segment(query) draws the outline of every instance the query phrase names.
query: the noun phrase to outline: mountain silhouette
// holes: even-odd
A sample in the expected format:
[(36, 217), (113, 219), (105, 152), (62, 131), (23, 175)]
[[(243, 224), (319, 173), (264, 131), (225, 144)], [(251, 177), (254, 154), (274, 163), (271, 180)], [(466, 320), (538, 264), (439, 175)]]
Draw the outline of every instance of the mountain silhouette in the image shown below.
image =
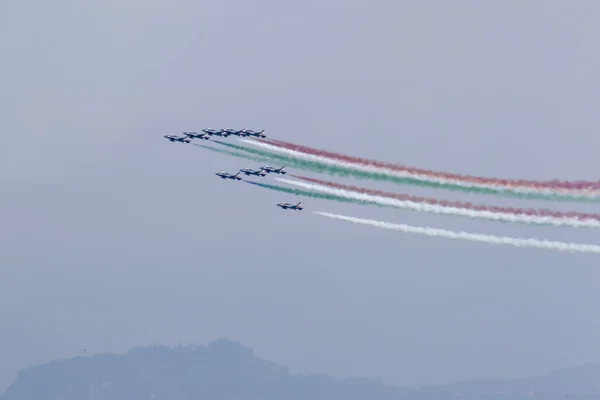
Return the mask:
[(325, 375), (313, 375), (291, 374), (287, 368), (256, 356), (250, 348), (226, 339), (218, 339), (205, 346), (155, 346), (133, 348), (125, 354), (103, 354), (55, 361), (21, 370), (10, 387), (0, 396), (0, 400), (161, 400), (166, 399), (189, 400), (193, 399), (216, 400), (306, 400), (310, 399), (343, 400), (426, 400), (466, 399), (477, 400), (502, 399), (506, 400), (525, 399), (564, 400), (567, 394), (569, 400), (600, 400), (600, 364), (589, 364), (553, 372), (543, 376), (517, 379), (464, 381), (448, 385), (427, 386), (416, 389), (388, 386), (378, 380), (359, 378), (338, 379)]

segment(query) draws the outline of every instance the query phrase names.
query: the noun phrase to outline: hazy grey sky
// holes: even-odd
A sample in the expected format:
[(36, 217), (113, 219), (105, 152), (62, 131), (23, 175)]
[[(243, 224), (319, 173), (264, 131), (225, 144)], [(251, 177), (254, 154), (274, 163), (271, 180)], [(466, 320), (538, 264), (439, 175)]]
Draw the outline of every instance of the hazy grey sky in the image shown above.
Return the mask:
[[(122, 351), (139, 344), (207, 341), (224, 336), (253, 347), (259, 355), (290, 366), (293, 371), (367, 376), (402, 385), (441, 383), (468, 378), (521, 376), (600, 359), (599, 257), (590, 255), (565, 254), (416, 237), (323, 219), (309, 212), (320, 210), (458, 230), (598, 243), (596, 232), (509, 225), (307, 200), (304, 213), (284, 213), (273, 204), (297, 198), (215, 178), (214, 172), (258, 165), (165, 140), (163, 134), (213, 127), (265, 129), (268, 136), (333, 150), (433, 169), (490, 176), (535, 178), (598, 179), (600, 60), (598, 48), (600, 5), (597, 1), (359, 1), (355, 0), (249, 1), (138, 0), (26, 2), (13, 0), (0, 3), (2, 143), (0, 150), (0, 390), (9, 384), (18, 368), (89, 352)], [(499, 204), (553, 207), (549, 203), (515, 201), (395, 187), (396, 191)]]

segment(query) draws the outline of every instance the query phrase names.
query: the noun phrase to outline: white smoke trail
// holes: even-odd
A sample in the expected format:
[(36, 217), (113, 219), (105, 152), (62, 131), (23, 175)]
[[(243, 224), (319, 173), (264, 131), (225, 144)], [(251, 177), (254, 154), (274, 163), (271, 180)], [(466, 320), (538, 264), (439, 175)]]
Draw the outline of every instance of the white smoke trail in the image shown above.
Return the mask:
[(507, 191), (517, 193), (532, 193), (550, 195), (558, 195), (577, 196), (591, 198), (597, 198), (600, 192), (587, 189), (579, 189), (575, 190), (560, 188), (553, 189), (549, 188), (519, 187), (504, 186), (482, 183), (478, 183), (468, 182), (456, 179), (450, 179), (417, 174), (406, 171), (396, 171), (385, 168), (367, 165), (346, 162), (312, 154), (304, 153), (298, 151), (280, 147), (258, 141), (239, 138), (241, 142), (275, 153), (289, 156), (297, 159), (321, 163), (334, 166), (363, 172), (393, 176), (400, 178), (407, 178), (440, 184), (449, 184), (467, 188), (480, 188), (489, 189), (497, 191)]
[(351, 199), (371, 202), (384, 205), (423, 212), (479, 218), (505, 222), (548, 225), (593, 228), (600, 228), (600, 220), (581, 220), (574, 218), (561, 218), (546, 216), (531, 216), (523, 214), (516, 214), (496, 212), (453, 207), (390, 198), (330, 187), (282, 178), (274, 178), (278, 181), (310, 190)]
[(324, 212), (315, 211), (313, 213), (330, 218), (359, 224), (368, 225), (379, 228), (434, 237), (442, 237), (451, 239), (462, 240), (492, 244), (510, 245), (517, 247), (523, 247), (536, 248), (559, 251), (593, 253), (600, 254), (600, 246), (587, 244), (561, 242), (535, 239), (518, 238), (480, 234), (452, 231), (427, 227), (412, 226), (403, 224), (397, 224), (376, 220), (359, 218)]

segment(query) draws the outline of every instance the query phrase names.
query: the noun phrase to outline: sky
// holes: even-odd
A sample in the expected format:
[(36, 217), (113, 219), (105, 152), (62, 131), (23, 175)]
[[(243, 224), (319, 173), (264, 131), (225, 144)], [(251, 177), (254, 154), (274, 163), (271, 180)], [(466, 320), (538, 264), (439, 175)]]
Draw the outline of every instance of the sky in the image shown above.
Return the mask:
[[(600, 3), (593, 1), (454, 1), (262, 0), (180, 1), (152, 0), (21, 2), (0, 2), (2, 143), (0, 157), (0, 392), (9, 385), (19, 369), (43, 362), (86, 354), (127, 351), (130, 347), (149, 344), (204, 343), (222, 336), (242, 342), (261, 356), (288, 366), (294, 372), (380, 378), (386, 383), (408, 386), (444, 383), (473, 378), (507, 378), (539, 374), (600, 359), (599, 256), (507, 247), (409, 235), (326, 219), (310, 213), (315, 210), (455, 230), (598, 244), (596, 232), (498, 223), (304, 199), (303, 213), (285, 212), (274, 206), (279, 201), (297, 201), (295, 197), (217, 178), (213, 173), (260, 165), (165, 140), (162, 135), (206, 128), (264, 129), (269, 137), (349, 154), (425, 168), (492, 177), (544, 179), (598, 180), (600, 56), (598, 48)], [(597, 211), (599, 206), (501, 199), (332, 178), (338, 181), (420, 195), (504, 205)]]

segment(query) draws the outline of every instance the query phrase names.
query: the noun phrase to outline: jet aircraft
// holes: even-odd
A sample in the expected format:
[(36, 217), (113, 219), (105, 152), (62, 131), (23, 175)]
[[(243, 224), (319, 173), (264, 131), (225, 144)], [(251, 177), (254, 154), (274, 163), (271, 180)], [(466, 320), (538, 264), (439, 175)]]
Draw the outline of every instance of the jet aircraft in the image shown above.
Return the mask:
[(215, 136), (226, 137), (229, 135), (222, 130), (217, 131), (213, 129), (203, 129), (202, 131), (207, 134), (211, 136)]
[(187, 137), (201, 139), (205, 140), (209, 140), (210, 135), (206, 133), (200, 134), (199, 134), (195, 132), (188, 131), (182, 133)]
[(283, 166), (280, 168), (276, 168), (269, 166), (264, 166), (260, 168), (268, 173), (286, 174), (288, 172), (284, 171), (285, 166)]
[(226, 133), (228, 135), (233, 135), (243, 137), (247, 136), (245, 132), (242, 130), (236, 130), (229, 128), (225, 128), (227, 129), (222, 129), (222, 132)]
[(239, 175), (241, 174), (239, 172), (236, 174), (235, 175), (224, 172), (219, 172), (215, 174), (223, 179), (241, 180), (242, 179)]
[(172, 142), (178, 141), (179, 142), (185, 143), (189, 143), (192, 141), (186, 137), (180, 137), (170, 134), (163, 136)]
[(263, 171), (263, 167), (259, 170), (255, 170), (248, 168), (243, 168), (245, 169), (240, 169), (239, 171), (244, 173), (249, 176), (249, 175), (262, 176), (264, 177), (267, 174)]
[(290, 209), (294, 210), (298, 210), (298, 211), (303, 209), (302, 205), (301, 207), (301, 202), (300, 202), (295, 205), (289, 203), (283, 202), (285, 203), (278, 203), (277, 206), (278, 206), (285, 210)]
[(242, 132), (244, 132), (247, 136), (251, 136), (263, 138), (266, 138), (266, 136), (264, 133), (264, 129), (259, 132), (247, 129), (243, 129)]

